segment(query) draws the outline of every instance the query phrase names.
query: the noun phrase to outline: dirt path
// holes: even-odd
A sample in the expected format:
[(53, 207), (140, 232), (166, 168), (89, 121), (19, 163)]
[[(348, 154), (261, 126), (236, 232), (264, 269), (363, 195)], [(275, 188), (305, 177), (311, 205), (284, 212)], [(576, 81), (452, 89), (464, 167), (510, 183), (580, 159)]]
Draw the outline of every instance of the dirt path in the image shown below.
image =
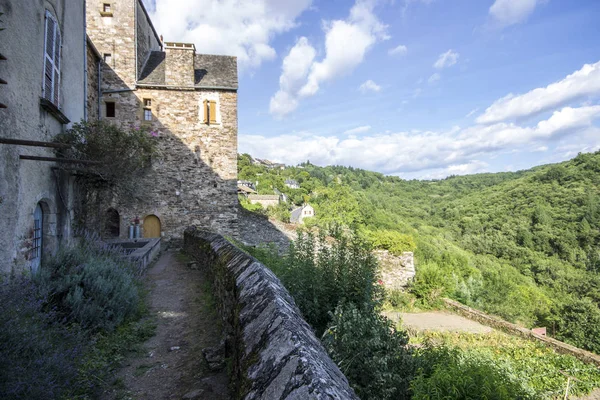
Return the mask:
[(133, 356), (124, 363), (124, 367), (117, 374), (120, 387), (105, 395), (105, 400), (122, 399), (150, 400), (177, 399), (229, 400), (227, 376), (223, 369), (219, 372), (211, 372), (201, 349), (218, 345), (221, 337), (220, 329), (205, 276), (203, 271), (190, 269), (182, 262), (177, 259), (181, 257), (176, 252), (165, 252), (147, 274), (144, 284), (149, 291), (150, 312), (155, 316), (157, 326), (156, 335), (145, 343), (145, 354)]
[(383, 314), (396, 323), (401, 317), (402, 323), (405, 327), (420, 331), (447, 331), (477, 333), (488, 333), (494, 330), (489, 327), (455, 314), (438, 311), (432, 311), (434, 312), (413, 313), (387, 312)]

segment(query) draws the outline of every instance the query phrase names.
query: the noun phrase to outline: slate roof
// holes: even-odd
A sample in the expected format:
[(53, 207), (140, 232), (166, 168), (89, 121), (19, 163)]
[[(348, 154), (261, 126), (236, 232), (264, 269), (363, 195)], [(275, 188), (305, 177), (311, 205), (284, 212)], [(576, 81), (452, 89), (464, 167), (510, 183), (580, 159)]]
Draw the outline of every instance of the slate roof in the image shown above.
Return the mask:
[(246, 193), (256, 193), (256, 191), (249, 187), (244, 185), (238, 184), (237, 186), (238, 190)]
[(143, 69), (139, 79), (138, 83), (148, 84), (165, 85), (165, 65), (164, 61), (165, 59), (166, 53), (161, 51), (152, 51)]
[(293, 210), (290, 215), (290, 222), (295, 223), (299, 221), (301, 215), (304, 208), (305, 207), (300, 207)]
[[(195, 68), (194, 72), (195, 86), (199, 88), (208, 87), (216, 87), (234, 89), (238, 89), (237, 66), (237, 61), (236, 57), (216, 55), (195, 54)], [(152, 51), (141, 73), (138, 83), (143, 84), (162, 86), (166, 85), (165, 76), (165, 63), (166, 53), (161, 51)]]
[(309, 207), (313, 209), (309, 204), (306, 204), (293, 210), (290, 215), (290, 222), (295, 223), (299, 222), (303, 211), (307, 208)]

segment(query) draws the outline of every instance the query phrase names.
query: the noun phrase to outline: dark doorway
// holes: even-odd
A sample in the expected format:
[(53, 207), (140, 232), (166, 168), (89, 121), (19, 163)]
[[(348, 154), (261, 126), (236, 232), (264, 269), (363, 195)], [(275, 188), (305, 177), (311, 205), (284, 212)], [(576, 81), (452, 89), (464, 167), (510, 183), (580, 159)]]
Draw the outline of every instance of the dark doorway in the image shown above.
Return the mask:
[(104, 234), (105, 238), (118, 238), (120, 235), (120, 216), (117, 210), (111, 208), (107, 210), (106, 215)]

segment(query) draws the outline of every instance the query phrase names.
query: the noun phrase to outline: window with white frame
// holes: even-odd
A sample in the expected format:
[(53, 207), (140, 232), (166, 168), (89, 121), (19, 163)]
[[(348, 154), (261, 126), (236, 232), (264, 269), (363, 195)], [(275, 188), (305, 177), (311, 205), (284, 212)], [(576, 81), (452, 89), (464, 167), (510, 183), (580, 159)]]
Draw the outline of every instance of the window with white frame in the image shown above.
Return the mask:
[(45, 17), (45, 31), (44, 70), (43, 93), (43, 97), (54, 104), (56, 107), (60, 107), (60, 66), (61, 44), (61, 37), (60, 28), (55, 17), (47, 10)]

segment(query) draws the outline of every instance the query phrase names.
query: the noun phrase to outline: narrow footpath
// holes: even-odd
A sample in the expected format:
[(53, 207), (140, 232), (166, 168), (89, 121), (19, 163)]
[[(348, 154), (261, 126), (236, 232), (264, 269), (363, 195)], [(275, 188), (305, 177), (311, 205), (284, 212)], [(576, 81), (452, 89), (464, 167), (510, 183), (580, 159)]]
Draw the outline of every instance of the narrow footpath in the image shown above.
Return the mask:
[(167, 250), (148, 271), (145, 280), (150, 311), (157, 323), (156, 334), (144, 344), (144, 352), (130, 357), (124, 363), (123, 367), (117, 374), (118, 385), (103, 397), (107, 400), (120, 399), (160, 400), (164, 399), (209, 400), (225, 400), (230, 398), (228, 391), (228, 379), (222, 359), (217, 368), (213, 363), (210, 367), (203, 354), (203, 349), (217, 348), (221, 338), (221, 330), (205, 274), (200, 268), (190, 268), (180, 253)]

